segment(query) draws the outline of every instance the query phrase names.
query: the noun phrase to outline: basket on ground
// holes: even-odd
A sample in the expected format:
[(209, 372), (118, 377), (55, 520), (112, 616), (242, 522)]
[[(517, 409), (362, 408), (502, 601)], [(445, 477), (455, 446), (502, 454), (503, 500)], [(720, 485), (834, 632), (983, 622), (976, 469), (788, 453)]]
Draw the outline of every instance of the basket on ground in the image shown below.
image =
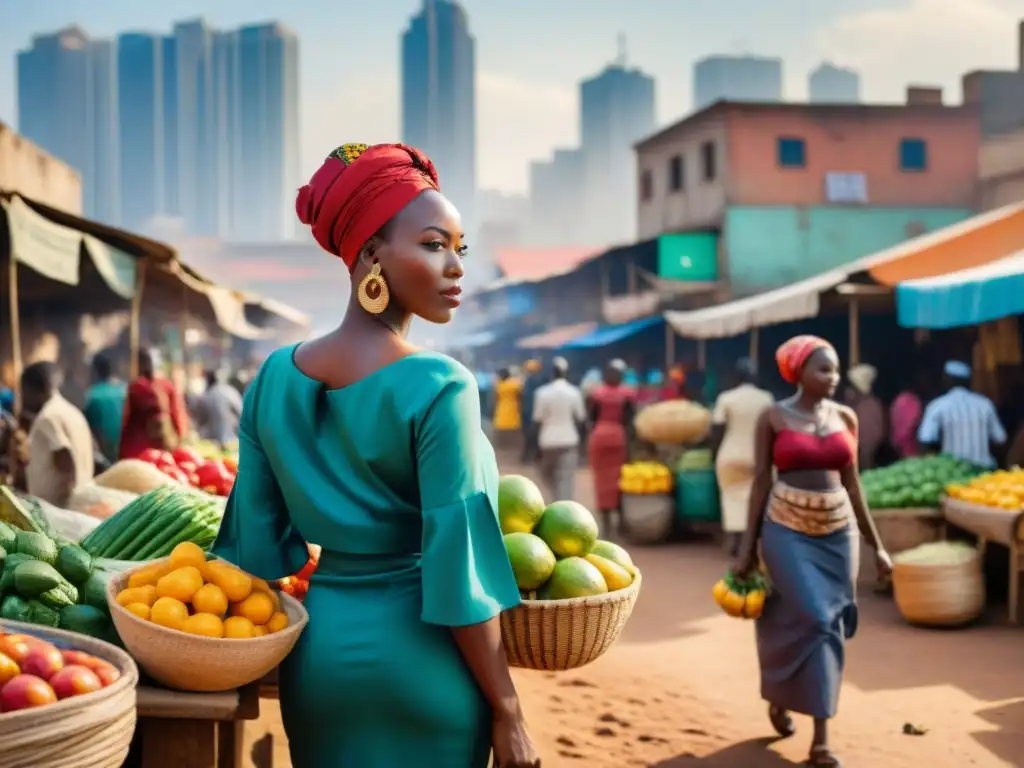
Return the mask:
[(946, 627), (964, 625), (978, 618), (984, 609), (985, 589), (980, 552), (975, 551), (973, 558), (962, 563), (952, 564), (895, 563), (893, 569), (893, 586), (896, 605), (905, 619), (912, 624), (923, 626)]
[(249, 639), (227, 639), (198, 636), (163, 627), (134, 615), (116, 602), (116, 595), (126, 586), (131, 573), (139, 569), (131, 569), (112, 578), (108, 586), (107, 597), (114, 624), (125, 646), (145, 672), (154, 679), (168, 687), (184, 691), (211, 692), (235, 689), (261, 678), (277, 666), (291, 651), (308, 621), (308, 614), (302, 604), (290, 596), (280, 592), (281, 609), (288, 615), (290, 626), (279, 632)]
[(536, 670), (565, 671), (588, 665), (605, 653), (616, 641), (631, 614), (639, 593), (642, 577), (638, 570), (633, 583), (624, 589), (596, 596), (558, 600), (525, 600), (518, 606), (501, 614), (502, 637), (510, 666)]
[(674, 498), (667, 494), (637, 494), (623, 493), (621, 497), (621, 534), (633, 544), (656, 544), (665, 541), (671, 533), (674, 524), (675, 510)]
[(0, 620), (0, 631), (34, 635), (64, 650), (77, 649), (113, 664), (120, 672), (119, 679), (99, 691), (65, 699), (51, 705), (0, 714), (0, 765), (7, 768), (120, 768), (127, 757), (136, 725), (136, 688), (139, 678), (138, 667), (128, 654), (112, 645), (84, 635), (14, 621)]

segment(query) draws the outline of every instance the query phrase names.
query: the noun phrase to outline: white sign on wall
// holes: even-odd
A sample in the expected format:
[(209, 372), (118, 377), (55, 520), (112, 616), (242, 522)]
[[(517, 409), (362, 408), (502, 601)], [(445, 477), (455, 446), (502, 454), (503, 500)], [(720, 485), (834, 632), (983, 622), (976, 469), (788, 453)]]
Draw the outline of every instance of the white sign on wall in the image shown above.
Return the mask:
[(856, 172), (828, 172), (825, 178), (825, 190), (827, 202), (841, 204), (863, 204), (868, 202), (868, 194), (866, 177), (864, 173)]

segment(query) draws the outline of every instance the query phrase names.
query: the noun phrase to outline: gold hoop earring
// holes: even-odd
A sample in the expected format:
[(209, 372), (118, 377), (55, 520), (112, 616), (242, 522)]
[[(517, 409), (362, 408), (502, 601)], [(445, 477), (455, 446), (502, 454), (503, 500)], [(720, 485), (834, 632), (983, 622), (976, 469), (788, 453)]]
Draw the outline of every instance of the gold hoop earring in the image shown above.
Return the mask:
[(390, 296), (387, 284), (381, 273), (381, 268), (379, 262), (375, 261), (370, 272), (360, 282), (357, 292), (357, 298), (361, 307), (370, 314), (379, 315), (388, 307)]

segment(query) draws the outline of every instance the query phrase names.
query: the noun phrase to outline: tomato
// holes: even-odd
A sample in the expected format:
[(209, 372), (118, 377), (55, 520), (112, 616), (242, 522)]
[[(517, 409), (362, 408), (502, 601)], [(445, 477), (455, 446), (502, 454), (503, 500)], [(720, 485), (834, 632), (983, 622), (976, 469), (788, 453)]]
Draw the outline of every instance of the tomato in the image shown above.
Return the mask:
[(229, 473), (236, 474), (238, 465), (237, 458), (232, 455), (227, 455), (223, 457), (222, 462), (226, 469)]
[(186, 447), (179, 447), (174, 450), (172, 454), (173, 458), (178, 466), (185, 469), (184, 464), (188, 463), (196, 467), (203, 463), (202, 457), (193, 449)]
[(198, 463), (186, 460), (178, 462), (177, 466), (184, 472), (189, 475), (194, 474), (198, 467)]
[(213, 460), (202, 464), (196, 469), (196, 474), (199, 479), (201, 486), (205, 489), (209, 486), (219, 488), (222, 482), (230, 476), (222, 463), (216, 460)]
[(155, 449), (146, 449), (140, 454), (138, 458), (143, 461), (157, 466), (166, 465), (177, 465), (172, 454), (166, 451)]
[(184, 471), (173, 465), (157, 465), (157, 468), (166, 475), (176, 481), (182, 484), (189, 485), (189, 480), (188, 476)]
[(200, 482), (197, 474), (194, 471), (188, 474), (188, 481), (191, 486), (195, 488), (200, 487)]
[(224, 496), (229, 496), (233, 487), (235, 476), (229, 475), (220, 480), (217, 485), (217, 495)]

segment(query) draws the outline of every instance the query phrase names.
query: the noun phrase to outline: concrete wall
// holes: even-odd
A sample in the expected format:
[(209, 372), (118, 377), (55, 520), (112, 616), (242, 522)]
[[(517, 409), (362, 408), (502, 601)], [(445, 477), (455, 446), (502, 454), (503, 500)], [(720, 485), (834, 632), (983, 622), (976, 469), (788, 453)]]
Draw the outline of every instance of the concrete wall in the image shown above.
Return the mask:
[(982, 210), (989, 210), (1014, 203), (1024, 202), (1024, 129), (1020, 131), (995, 137), (984, 141), (981, 147), (979, 165), (979, 204)]
[(731, 207), (725, 217), (724, 240), (727, 267), (733, 295), (742, 295), (776, 287), (812, 276), (890, 247), (912, 237), (939, 229), (970, 217), (973, 212), (968, 208), (860, 208), (833, 206), (809, 207), (780, 206), (776, 207)]
[[(782, 109), (762, 109), (754, 116), (737, 107), (728, 113), (729, 202), (733, 205), (826, 205), (825, 180), (827, 173), (862, 173), (866, 178), (868, 206), (963, 207), (973, 205), (977, 175), (980, 134), (977, 114), (969, 109), (924, 106), (900, 108), (846, 108), (808, 110)], [(923, 139), (927, 146), (927, 170), (910, 172), (900, 169), (900, 141), (905, 138)], [(780, 137), (804, 139), (806, 162), (804, 167), (790, 168), (779, 166), (777, 143)]]
[(82, 186), (80, 177), (73, 169), (42, 150), (4, 124), (0, 122), (0, 191), (16, 192), (52, 207), (77, 215), (82, 215)]

